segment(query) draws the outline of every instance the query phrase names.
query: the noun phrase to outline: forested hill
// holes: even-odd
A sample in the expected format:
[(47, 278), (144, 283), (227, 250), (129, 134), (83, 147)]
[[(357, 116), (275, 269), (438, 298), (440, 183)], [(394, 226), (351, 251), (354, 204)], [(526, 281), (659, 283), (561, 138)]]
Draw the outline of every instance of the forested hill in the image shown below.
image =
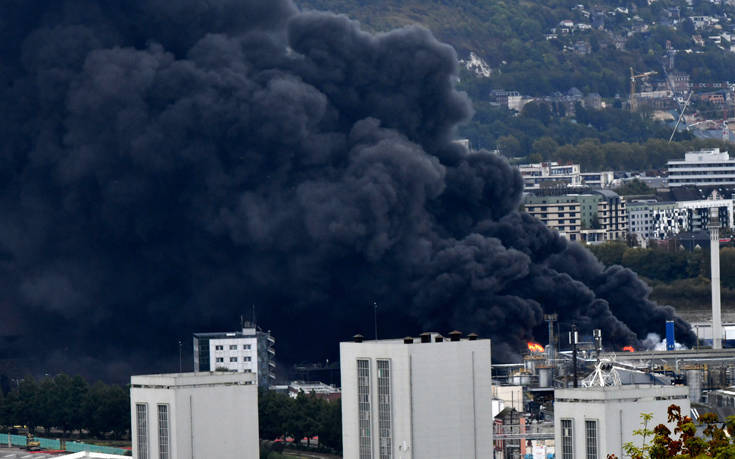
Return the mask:
[[(429, 28), (440, 39), (453, 45), (461, 58), (467, 58), (471, 51), (486, 61), (492, 73), (490, 78), (481, 79), (469, 92), (486, 93), (486, 89), (499, 88), (517, 90), (527, 95), (538, 96), (577, 87), (585, 93), (596, 92), (605, 97), (628, 94), (628, 67), (641, 71), (660, 70), (667, 43), (676, 51), (676, 69), (691, 74), (694, 81), (720, 81), (732, 79), (735, 74), (735, 55), (727, 48), (708, 41), (703, 44), (695, 41), (696, 35), (710, 36), (712, 31), (696, 29), (691, 17), (707, 15), (721, 19), (712, 26), (721, 31), (731, 31), (730, 17), (735, 17), (735, 8), (725, 4), (717, 5), (709, 1), (693, 0), (689, 7), (685, 0), (638, 0), (633, 1), (593, 0), (388, 0), (296, 0), (302, 9), (328, 10), (345, 14), (360, 21), (367, 30), (382, 31), (409, 24), (420, 24)], [(555, 30), (564, 19), (584, 25), (584, 29), (573, 28), (567, 34)], [(582, 53), (573, 46), (582, 43)]]

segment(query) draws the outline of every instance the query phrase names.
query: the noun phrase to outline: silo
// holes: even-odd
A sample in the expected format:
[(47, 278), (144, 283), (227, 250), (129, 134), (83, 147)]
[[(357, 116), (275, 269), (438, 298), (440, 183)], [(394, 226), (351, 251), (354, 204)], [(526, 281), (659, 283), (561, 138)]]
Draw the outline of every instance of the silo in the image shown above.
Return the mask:
[(690, 402), (697, 403), (701, 401), (702, 389), (702, 374), (701, 369), (695, 367), (691, 367), (686, 370), (686, 375), (687, 385), (689, 388), (689, 392)]

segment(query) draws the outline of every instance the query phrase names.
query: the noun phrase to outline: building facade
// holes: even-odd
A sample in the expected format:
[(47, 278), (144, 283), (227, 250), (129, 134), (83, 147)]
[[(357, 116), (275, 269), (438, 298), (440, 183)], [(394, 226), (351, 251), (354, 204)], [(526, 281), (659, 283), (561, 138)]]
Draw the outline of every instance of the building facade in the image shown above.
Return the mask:
[(259, 457), (258, 393), (255, 374), (249, 373), (182, 373), (132, 376), (130, 393), (131, 407), (131, 432), (133, 457), (140, 459), (184, 459), (188, 458), (255, 459)]
[(581, 173), (582, 181), (584, 185), (591, 188), (602, 189), (606, 189), (610, 187), (614, 179), (615, 179), (613, 171), (604, 171), (602, 172), (585, 172)]
[(633, 384), (629, 385), (581, 387), (574, 389), (557, 389), (554, 393), (554, 418), (556, 457), (560, 459), (604, 459), (609, 453), (624, 458), (623, 445), (629, 442), (640, 447), (642, 443), (641, 437), (633, 434), (634, 430), (641, 429), (641, 413), (651, 413), (653, 416), (647, 428), (651, 429), (660, 424), (667, 424), (672, 432), (675, 426), (667, 423), (667, 410), (670, 405), (677, 404), (685, 415), (690, 412), (689, 389), (685, 386), (677, 386)]
[(720, 152), (719, 147), (707, 150), (703, 150), (685, 153), (684, 160), (667, 161), (668, 177), (668, 187), (693, 186), (712, 186), (735, 185), (735, 159), (730, 159), (728, 152)]
[(539, 189), (546, 185), (561, 185), (569, 187), (578, 187), (582, 186), (582, 178), (579, 164), (560, 165), (556, 162), (546, 162), (542, 163), (525, 164), (517, 166), (524, 182), (524, 190), (530, 190)]
[(421, 339), (387, 340), (340, 343), (342, 393), (343, 457), (359, 459), (389, 459), (492, 458), (492, 433), (490, 353), (490, 340), (460, 339), (454, 334), (451, 341), (442, 338), (437, 334), (423, 334)]
[(267, 388), (275, 381), (275, 340), (269, 331), (261, 331), (253, 322), (244, 322), (242, 330), (238, 332), (204, 333), (197, 333), (193, 334), (194, 358), (194, 368), (196, 372), (228, 371), (250, 373), (256, 373), (258, 377), (258, 385)]
[(693, 233), (706, 230), (711, 218), (716, 215), (722, 228), (734, 228), (733, 213), (733, 199), (722, 199), (718, 198), (713, 199), (672, 202), (658, 202), (654, 200), (635, 201), (628, 204), (628, 215), (630, 232), (644, 239), (657, 239), (661, 240), (675, 237), (681, 233)]
[(524, 200), (525, 211), (531, 215), (537, 218), (550, 228), (555, 229), (564, 237), (573, 241), (581, 241), (592, 243), (625, 239), (628, 229), (628, 215), (626, 209), (626, 202), (624, 198), (609, 190), (595, 190), (585, 194), (543, 195), (525, 195)]

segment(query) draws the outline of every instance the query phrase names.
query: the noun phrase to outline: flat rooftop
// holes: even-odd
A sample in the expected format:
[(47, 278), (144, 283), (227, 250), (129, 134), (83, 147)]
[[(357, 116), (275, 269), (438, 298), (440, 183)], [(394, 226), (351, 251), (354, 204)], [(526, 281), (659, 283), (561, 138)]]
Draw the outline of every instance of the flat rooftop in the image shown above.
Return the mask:
[(131, 386), (135, 388), (167, 388), (220, 385), (247, 385), (256, 384), (258, 376), (254, 373), (224, 372), (193, 372), (191, 373), (179, 373), (140, 375), (131, 376)]

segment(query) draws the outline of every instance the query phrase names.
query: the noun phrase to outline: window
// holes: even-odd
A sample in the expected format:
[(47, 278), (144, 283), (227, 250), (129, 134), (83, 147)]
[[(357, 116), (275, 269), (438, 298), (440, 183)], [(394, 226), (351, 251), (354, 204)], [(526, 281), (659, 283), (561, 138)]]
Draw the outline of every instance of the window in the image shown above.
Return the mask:
[(379, 440), (379, 459), (392, 459), (392, 432), (391, 371), (390, 373), (391, 364), (390, 360), (377, 360), (378, 394), (378, 418)]
[(359, 459), (372, 459), (371, 415), (370, 388), (370, 360), (358, 359), (357, 364), (358, 403), (359, 419)]
[(223, 350), (223, 345), (216, 345), (215, 348), (215, 350), (219, 351)]
[(243, 350), (249, 350), (251, 349), (251, 345), (249, 344), (245, 344), (247, 345), (243, 345)]
[(586, 446), (586, 459), (598, 459), (597, 420), (585, 420)]
[(217, 357), (216, 360), (217, 363), (221, 363), (224, 362), (224, 358), (220, 357)]
[(238, 360), (238, 358), (236, 357), (230, 357), (229, 361), (232, 362), (237, 362)]
[(159, 439), (159, 459), (170, 459), (169, 446), (169, 418), (168, 405), (158, 405), (158, 417)]
[(237, 350), (237, 345), (230, 345), (229, 348), (229, 350)]
[(561, 419), (561, 459), (574, 459), (573, 442), (573, 420), (569, 419)]
[(248, 356), (249, 357), (243, 357), (243, 361), (245, 362), (249, 362), (253, 359), (252, 358)]
[(136, 416), (137, 438), (138, 445), (137, 452), (137, 457), (140, 459), (148, 459), (148, 436), (147, 413), (147, 404), (136, 404)]

